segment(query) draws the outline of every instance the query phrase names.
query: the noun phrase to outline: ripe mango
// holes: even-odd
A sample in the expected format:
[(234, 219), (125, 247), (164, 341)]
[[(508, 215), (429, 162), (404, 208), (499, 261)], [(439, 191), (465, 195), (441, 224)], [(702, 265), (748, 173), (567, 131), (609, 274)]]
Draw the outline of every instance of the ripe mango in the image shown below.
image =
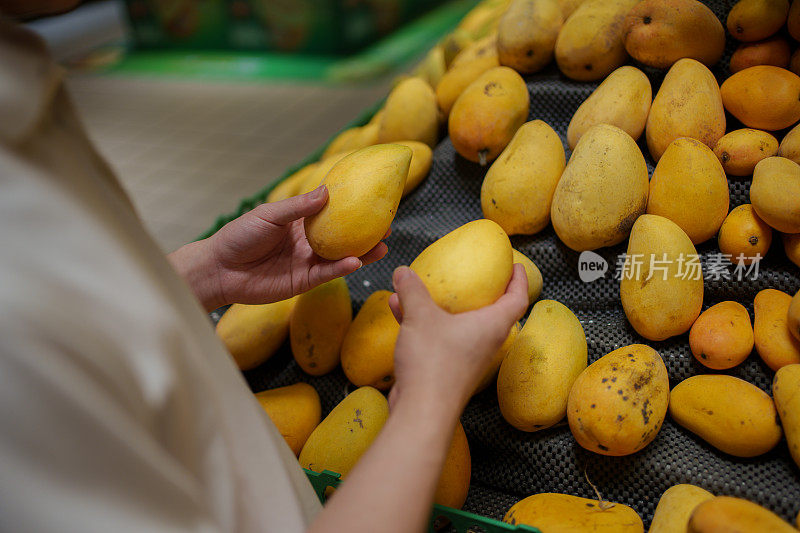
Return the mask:
[(643, 533), (643, 523), (638, 514), (631, 508), (622, 504), (592, 500), (572, 495), (552, 493), (540, 493), (528, 497), (518, 502), (511, 507), (503, 519), (504, 522), (514, 525), (529, 525), (547, 533), (570, 533), (578, 531), (594, 532), (606, 531), (618, 533)]
[(602, 357), (587, 367), (576, 379), (569, 394), (567, 413), (570, 428), (575, 439), (583, 448), (603, 455), (620, 456), (636, 453), (654, 440), (660, 429), (666, 414), (669, 400), (669, 381), (666, 368), (658, 352), (646, 345), (636, 344), (617, 349)]
[(433, 300), (441, 307), (452, 314), (473, 310), (493, 303), (504, 293), (511, 278), (513, 266), (511, 243), (502, 228), (490, 220), (482, 219), (467, 223), (445, 235), (424, 249), (411, 264), (410, 268), (416, 272), (426, 286)]
[(653, 516), (650, 528), (648, 533), (686, 533), (688, 524), (691, 514), (699, 504), (714, 497), (713, 494), (699, 487), (688, 484), (679, 484), (670, 487), (664, 492), (659, 500)]
[(429, 84), (420, 78), (412, 77), (402, 81), (393, 88), (386, 101), (378, 132), (378, 143), (390, 143), (394, 141), (413, 140), (422, 142), (432, 147), (437, 143), (438, 135), (438, 112), (435, 93)]
[(708, 7), (696, 0), (644, 0), (633, 7), (628, 13), (624, 21), (625, 48), (632, 57), (643, 64), (658, 68), (669, 68), (678, 60), (684, 58), (692, 58), (710, 67), (717, 63), (723, 55), (725, 44), (725, 31), (720, 21)]
[(354, 127), (346, 129), (337, 135), (329, 144), (325, 149), (320, 159), (325, 159), (330, 156), (338, 153), (350, 150), (362, 148), (362, 146), (357, 146), (359, 137), (360, 139), (362, 128), (360, 127)]
[(747, 176), (752, 175), (756, 164), (763, 159), (777, 155), (779, 143), (776, 138), (767, 132), (746, 128), (729, 132), (719, 139), (714, 148), (714, 153), (720, 161), (726, 173), (735, 176)]
[(379, 391), (371, 387), (360, 387), (343, 399), (314, 430), (308, 438), (299, 456), (299, 462), (302, 467), (317, 472), (321, 472), (326, 469), (340, 474), (344, 479), (381, 431), (388, 417), (389, 412), (387, 400)]
[(509, 424), (523, 431), (533, 432), (552, 426), (564, 418), (567, 407), (567, 400), (572, 384), (587, 365), (587, 345), (583, 328), (575, 315), (565, 306), (553, 300), (543, 300), (535, 304), (527, 321), (502, 363), (497, 382), (497, 394), (501, 413)]
[(800, 291), (794, 295), (787, 314), (787, 324), (791, 333), (796, 339), (800, 340)]
[(497, 36), (493, 34), (472, 44), (456, 56), (450, 68), (443, 76), (436, 88), (436, 95), (438, 107), (444, 116), (448, 116), (453, 106), (460, 95), (468, 86), (485, 72), (492, 68), (500, 66), (497, 49)]
[(754, 343), (754, 334), (749, 315), (745, 307), (737, 302), (725, 301), (715, 305), (701, 313), (691, 328), (689, 338), (690, 349), (695, 358), (708, 369), (723, 370), (735, 367), (746, 359), (753, 349)]
[(566, 163), (565, 153), (560, 137), (550, 126), (539, 119), (523, 124), (517, 131), (509, 144), (486, 173), (481, 190), (481, 204), (484, 217), (494, 221), (501, 226), (508, 235), (521, 234), (534, 234), (542, 230), (550, 221), (550, 211), (553, 195)]
[(772, 390), (776, 407), (782, 423), (790, 453), (796, 464), (800, 467), (800, 393), (800, 364), (791, 364), (778, 369), (774, 377)]
[(766, 453), (776, 446), (783, 434), (777, 420), (777, 413), (771, 397), (754, 385), (733, 376), (707, 374), (693, 376), (677, 384), (670, 393), (669, 412), (675, 422), (697, 435), (711, 445), (724, 452), (739, 457), (754, 457)]
[(627, 13), (640, 0), (587, 0), (580, 5), (564, 23), (556, 41), (555, 56), (559, 68), (564, 75), (577, 81), (592, 81), (601, 79), (625, 63), (628, 57), (624, 44), (624, 20)]
[(394, 384), (394, 350), (400, 327), (391, 311), (388, 302), (391, 291), (380, 290), (371, 294), (363, 304), (346, 333), (341, 346), (341, 360), (342, 368), (349, 381), (358, 386), (370, 385), (380, 390), (387, 390)]
[(460, 420), (456, 426), (438, 482), (434, 498), (434, 503), (456, 509), (461, 509), (466, 499), (470, 483), (471, 471), (471, 457), (467, 438)]
[(800, 233), (800, 165), (791, 160), (780, 157), (770, 157), (761, 161), (756, 165), (750, 190), (750, 198), (752, 205), (759, 217), (776, 230), (786, 233)]
[(349, 290), (344, 278), (337, 278), (314, 288), (298, 297), (290, 322), (290, 339), (292, 352), (295, 360), (305, 373), (317, 376), (326, 374), (334, 369), (339, 363), (341, 346), (346, 332), (352, 320), (352, 310)]
[(790, 6), (788, 0), (739, 0), (730, 10), (726, 22), (728, 30), (733, 37), (741, 41), (758, 41), (771, 36), (780, 30), (787, 20)]
[(450, 33), (442, 40), (441, 45), (443, 52), (446, 70), (450, 68), (455, 57), (462, 51), (474, 42), (472, 38), (463, 30), (457, 29)]
[(620, 284), (621, 299), (627, 318), (637, 333), (650, 340), (662, 340), (687, 332), (701, 311), (703, 299), (703, 282), (699, 259), (691, 240), (677, 224), (663, 217), (648, 214), (640, 216), (632, 228)]
[(571, 16), (571, 15), (580, 5), (587, 0), (558, 0), (561, 8), (564, 22)]
[(725, 134), (726, 121), (721, 94), (715, 76), (701, 63), (692, 59), (685, 58), (677, 61), (669, 70), (651, 106), (646, 125), (646, 137), (649, 150), (654, 159), (658, 161), (670, 143), (679, 137), (688, 137), (696, 139), (713, 148), (721, 137)]
[(299, 194), (299, 189), (316, 168), (319, 163), (312, 163), (305, 166), (286, 178), (273, 189), (266, 198), (267, 203), (277, 202)]
[(298, 186), (296, 194), (304, 194), (312, 191), (319, 187), (327, 175), (334, 166), (345, 157), (353, 153), (355, 151), (344, 151), (330, 156), (317, 162), (313, 168), (305, 175), (307, 176)]
[(320, 398), (314, 387), (306, 383), (299, 383), (292, 385), (264, 391), (255, 394), (257, 399), (296, 456), (299, 455), (307, 439), (320, 422), (321, 414)]
[(800, 120), (800, 76), (782, 68), (770, 65), (757, 65), (737, 72), (724, 81), (720, 89), (725, 109), (747, 126), (752, 128), (768, 130), (780, 130), (791, 126)]
[(543, 282), (542, 274), (539, 269), (530, 258), (515, 249), (512, 249), (513, 261), (516, 265), (516, 263), (522, 264), (526, 271), (528, 286), (528, 291), (529, 305), (536, 301), (541, 293)]
[(791, 261), (800, 268), (800, 234), (782, 234), (782, 239), (786, 256)]
[(796, 533), (796, 529), (769, 510), (750, 501), (738, 498), (726, 496), (718, 496), (698, 505), (693, 512), (689, 521), (687, 533), (708, 533), (741, 531), (746, 532)]
[(729, 204), (729, 191), (727, 178), (721, 164), (709, 147), (695, 139), (683, 137), (675, 140), (669, 145), (657, 164), (650, 182), (647, 209), (647, 213), (665, 217), (673, 221), (687, 234), (694, 244), (702, 243), (716, 235), (728, 212)]
[(428, 175), (432, 162), (432, 151), (430, 147), (423, 143), (416, 141), (397, 141), (392, 144), (406, 146), (412, 150), (412, 155), (407, 179), (403, 191), (402, 196), (404, 197), (414, 190)]
[(521, 73), (535, 73), (552, 62), (556, 40), (563, 22), (562, 10), (558, 0), (513, 0), (499, 22), (497, 33), (498, 58), (501, 65), (508, 66)]
[(451, 142), (458, 153), (467, 159), (485, 166), (487, 162), (495, 159), (509, 143), (518, 129), (526, 121), (529, 111), (529, 92), (524, 80), (513, 70), (507, 67), (496, 67), (486, 71), (468, 86), (457, 99), (449, 115), (448, 126)]
[(739, 263), (748, 265), (764, 257), (769, 249), (772, 239), (772, 229), (756, 213), (751, 204), (743, 204), (733, 209), (726, 218), (720, 229), (718, 240), (720, 251), (731, 256), (730, 261), (735, 265)]
[(792, 1), (788, 14), (787, 21), (787, 29), (792, 38), (796, 41), (800, 41), (800, 3)]
[(283, 301), (260, 305), (233, 304), (223, 315), (217, 323), (216, 332), (230, 353), (241, 370), (248, 370), (260, 365), (272, 356), (283, 343), (288, 334), (290, 317), (296, 303), (296, 297)]
[(730, 62), (730, 70), (732, 74), (750, 67), (758, 65), (771, 65), (782, 68), (788, 68), (791, 56), (791, 50), (788, 41), (781, 37), (772, 37), (766, 40), (749, 43), (741, 43), (731, 57)]
[(495, 379), (502, 363), (506, 357), (514, 343), (520, 331), (520, 326), (518, 322), (511, 327), (510, 332), (501, 346), (495, 354), (489, 366), (484, 373), (475, 390), (474, 394), (479, 393), (491, 384)]
[(578, 108), (570, 120), (567, 132), (567, 139), (570, 149), (574, 150), (580, 138), (593, 126), (600, 124), (607, 124), (615, 126), (626, 132), (635, 140), (639, 138), (644, 130), (652, 99), (652, 91), (649, 79), (641, 70), (631, 66), (622, 66), (611, 73)]
[(318, 213), (304, 219), (305, 232), (311, 247), (319, 256), (329, 260), (336, 260), (351, 256), (360, 257), (377, 245), (389, 229), (398, 207), (408, 174), (413, 150), (403, 145), (383, 144), (364, 148), (340, 160), (331, 170), (323, 181), (328, 190), (328, 202)]
[(792, 297), (784, 292), (774, 289), (765, 289), (756, 294), (754, 305), (754, 330), (755, 346), (759, 355), (772, 370), (776, 371), (783, 366), (800, 363), (800, 341), (790, 332), (788, 318)]
[(644, 158), (634, 140), (626, 133), (617, 127), (605, 124), (599, 124), (589, 129), (580, 139), (556, 187), (551, 208), (551, 218), (555, 231), (564, 244), (576, 251), (584, 251), (617, 244), (627, 238), (635, 220), (646, 210), (648, 189), (648, 173)]
[(783, 138), (778, 148), (777, 155), (791, 160), (800, 165), (800, 125), (791, 129)]

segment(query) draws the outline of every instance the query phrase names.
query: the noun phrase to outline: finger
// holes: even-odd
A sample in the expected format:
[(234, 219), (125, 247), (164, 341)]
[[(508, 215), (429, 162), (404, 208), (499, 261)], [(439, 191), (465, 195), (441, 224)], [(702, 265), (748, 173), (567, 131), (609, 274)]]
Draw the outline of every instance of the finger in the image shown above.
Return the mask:
[(404, 317), (408, 317), (422, 313), (436, 307), (436, 305), (431, 298), (427, 288), (416, 273), (406, 266), (402, 266), (395, 269), (393, 276), (393, 284), (399, 299), (399, 305), (401, 309), (401, 313)]
[(386, 239), (387, 238), (392, 234), (392, 230), (391, 225), (388, 230), (386, 232), (382, 238), (382, 239)]
[(255, 215), (270, 223), (277, 225), (285, 225), (302, 218), (318, 213), (326, 203), (328, 198), (328, 192), (326, 186), (322, 185), (316, 189), (305, 194), (288, 198), (277, 202), (262, 204), (253, 210)]
[(396, 320), (400, 324), (402, 324), (403, 315), (401, 306), (400, 305), (400, 301), (398, 296), (395, 292), (389, 296), (388, 303), (390, 308)]
[(363, 265), (358, 258), (352, 257), (347, 257), (336, 261), (327, 262), (327, 261), (320, 262), (312, 266), (309, 270), (309, 277), (310, 285), (315, 286), (325, 283), (336, 278), (345, 276), (354, 272)]
[(388, 252), (388, 247), (384, 242), (379, 242), (375, 247), (368, 252), (359, 258), (363, 264), (363, 265), (367, 265), (377, 261), (383, 258)]
[(527, 276), (523, 266), (520, 264), (514, 264), (512, 277), (507, 287), (506, 291), (495, 303), (475, 311), (478, 314), (484, 315), (486, 320), (498, 319), (505, 323), (512, 323), (521, 318), (528, 306), (527, 283)]

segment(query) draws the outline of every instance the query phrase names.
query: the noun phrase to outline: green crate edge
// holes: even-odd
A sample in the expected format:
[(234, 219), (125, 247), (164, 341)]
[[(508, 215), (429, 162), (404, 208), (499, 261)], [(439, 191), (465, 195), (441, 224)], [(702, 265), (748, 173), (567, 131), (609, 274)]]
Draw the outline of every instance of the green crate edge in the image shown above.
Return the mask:
[(194, 240), (200, 240), (210, 237), (226, 224), (248, 211), (265, 202), (270, 192), (288, 177), (305, 166), (319, 160), (324, 151), (341, 132), (349, 128), (362, 126), (369, 121), (385, 102), (385, 98), (382, 98), (364, 111), (355, 119), (347, 124), (318, 149), (299, 163), (290, 167), (278, 178), (257, 193), (241, 200), (238, 206), (234, 212), (222, 215), (217, 218), (211, 227)]
[[(513, 525), (503, 522), (464, 511), (440, 505), (434, 503), (432, 515), (428, 530), (430, 532), (436, 532), (435, 521), (440, 517), (445, 517), (459, 533), (468, 533), (475, 526), (479, 526), (489, 533), (542, 533), (539, 529), (524, 525)], [(328, 487), (336, 488), (341, 482), (340, 474), (327, 470), (319, 473), (304, 468), (303, 469), (320, 501), (325, 504), (325, 492)]]

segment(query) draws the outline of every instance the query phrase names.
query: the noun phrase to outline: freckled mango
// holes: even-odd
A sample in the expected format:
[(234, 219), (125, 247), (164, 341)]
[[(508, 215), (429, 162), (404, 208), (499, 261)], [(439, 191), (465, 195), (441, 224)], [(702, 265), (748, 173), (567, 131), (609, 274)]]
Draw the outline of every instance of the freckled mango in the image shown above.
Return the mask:
[(746, 359), (753, 349), (754, 343), (754, 334), (749, 315), (745, 307), (736, 302), (726, 301), (717, 304), (702, 313), (691, 327), (689, 338), (690, 349), (693, 355), (700, 363), (709, 368), (719, 370), (728, 369), (738, 365)]
[(747, 128), (743, 128), (728, 133), (721, 137), (714, 147), (714, 153), (720, 161), (726, 173), (735, 176), (751, 176), (757, 163), (763, 159), (774, 156), (778, 153), (779, 147), (777, 139), (772, 135), (766, 132)]
[(644, 532), (642, 520), (633, 509), (622, 504), (603, 501), (598, 501), (566, 494), (548, 493), (540, 493), (528, 497), (518, 502), (511, 507), (503, 519), (504, 522), (515, 525), (529, 525), (547, 533), (601, 532), (630, 533), (640, 533)]

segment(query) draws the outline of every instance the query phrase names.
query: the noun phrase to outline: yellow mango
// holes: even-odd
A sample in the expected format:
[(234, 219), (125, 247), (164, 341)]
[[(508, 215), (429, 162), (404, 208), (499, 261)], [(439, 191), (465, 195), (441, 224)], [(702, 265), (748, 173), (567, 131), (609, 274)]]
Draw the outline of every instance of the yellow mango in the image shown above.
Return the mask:
[(554, 229), (560, 239), (570, 248), (577, 251), (591, 250), (620, 243), (627, 238), (635, 221), (646, 209), (649, 184), (647, 167), (641, 152), (632, 138), (619, 128), (605, 124), (599, 124), (589, 129), (580, 139), (556, 187), (551, 208), (551, 218)]
[(692, 512), (699, 504), (714, 497), (713, 494), (699, 487), (688, 484), (678, 484), (667, 489), (658, 501), (648, 533), (686, 533), (689, 520)]
[(273, 189), (266, 198), (267, 203), (277, 202), (299, 194), (299, 189), (302, 185), (317, 167), (317, 163), (312, 163), (305, 166), (286, 178)]
[(450, 68), (455, 57), (462, 51), (471, 45), (474, 41), (465, 31), (456, 29), (445, 37), (441, 42), (446, 70)]
[(326, 374), (334, 369), (339, 363), (341, 345), (352, 318), (352, 310), (349, 290), (344, 278), (337, 278), (298, 296), (296, 305), (290, 320), (290, 343), (295, 360), (305, 373), (317, 376)]
[(299, 455), (307, 439), (320, 422), (321, 414), (320, 398), (314, 387), (306, 383), (299, 383), (292, 385), (264, 391), (255, 394), (257, 399), (296, 456)]
[(563, 20), (566, 21), (579, 6), (587, 0), (558, 0), (562, 11)]
[(797, 292), (792, 299), (787, 315), (787, 324), (791, 333), (796, 339), (800, 340), (800, 291)]
[(498, 373), (500, 366), (512, 347), (520, 331), (520, 327), (519, 323), (515, 323), (512, 327), (504, 342), (495, 354), (489, 366), (484, 373), (475, 390), (474, 394), (480, 392), (490, 385), (495, 379)]
[(707, 67), (693, 59), (685, 58), (677, 61), (668, 71), (659, 89), (651, 106), (646, 125), (646, 138), (649, 151), (657, 162), (671, 142), (680, 137), (688, 137), (696, 139), (713, 148), (721, 137), (725, 134), (726, 122), (722, 98), (716, 79)]
[(357, 141), (360, 137), (362, 129), (361, 127), (353, 127), (344, 130), (337, 135), (329, 144), (325, 149), (320, 159), (325, 159), (330, 156), (341, 152), (361, 148), (361, 146), (356, 146)]
[(723, 26), (712, 10), (697, 0), (644, 0), (630, 10), (625, 19), (625, 48), (632, 57), (643, 64), (658, 68), (669, 68), (678, 60), (684, 58), (692, 58), (710, 67), (717, 63), (723, 55), (725, 44), (725, 32)]
[(729, 203), (729, 191), (727, 178), (720, 162), (708, 146), (695, 139), (683, 137), (675, 140), (669, 145), (657, 164), (650, 182), (647, 209), (647, 213), (662, 216), (673, 221), (687, 234), (694, 244), (702, 243), (716, 235), (728, 213)]
[(658, 352), (646, 345), (636, 344), (617, 349), (602, 357), (587, 367), (576, 379), (569, 394), (567, 413), (570, 429), (577, 442), (586, 449), (603, 455), (620, 456), (636, 453), (654, 440), (660, 429), (666, 414), (669, 401), (669, 381), (666, 368)]
[(440, 45), (435, 45), (428, 53), (412, 72), (413, 76), (419, 77), (425, 81), (434, 89), (439, 83), (447, 68), (444, 53), (444, 48)]
[(391, 291), (381, 290), (371, 294), (363, 304), (346, 333), (341, 348), (341, 364), (346, 377), (357, 386), (369, 385), (381, 390), (387, 390), (394, 384), (394, 350), (400, 327), (391, 311), (388, 302)]
[(535, 303), (541, 293), (543, 282), (542, 274), (537, 266), (525, 255), (515, 249), (512, 249), (513, 261), (516, 265), (516, 263), (522, 264), (526, 271), (528, 286), (528, 292), (529, 304)]
[(311, 247), (319, 256), (329, 260), (336, 260), (351, 256), (360, 257), (377, 245), (389, 229), (398, 207), (408, 174), (412, 154), (412, 150), (404, 145), (383, 144), (364, 148), (340, 160), (331, 170), (322, 182), (327, 186), (329, 196), (326, 205), (316, 214), (304, 219), (305, 232)]
[(788, 68), (791, 56), (791, 49), (787, 40), (777, 35), (765, 40), (749, 43), (741, 43), (734, 52), (730, 60), (730, 70), (732, 74), (753, 66), (760, 65), (771, 65), (782, 68)]
[(718, 496), (698, 505), (693, 512), (689, 521), (687, 533), (755, 532), (784, 533), (797, 533), (795, 528), (767, 509), (747, 500), (726, 496)]
[(777, 413), (771, 397), (754, 385), (733, 376), (707, 374), (693, 376), (677, 384), (670, 393), (669, 412), (675, 422), (692, 432), (719, 450), (738, 457), (754, 457), (770, 451), (780, 440), (782, 432), (777, 420)]
[(652, 99), (652, 91), (649, 79), (641, 70), (631, 66), (622, 66), (611, 73), (578, 108), (570, 120), (567, 132), (567, 139), (570, 149), (574, 150), (579, 140), (589, 128), (598, 124), (608, 124), (618, 127), (627, 133), (635, 140), (639, 138), (644, 130)]
[(691, 241), (684, 231), (672, 221), (663, 217), (648, 214), (640, 217), (633, 226), (628, 246), (620, 284), (621, 301), (629, 322), (640, 335), (650, 340), (662, 340), (687, 332), (701, 311), (703, 299), (703, 282), (699, 258)]
[(499, 19), (508, 7), (511, 0), (483, 0), (465, 16), (458, 25), (456, 29), (465, 31), (475, 39), (479, 39), (496, 30)]
[(800, 268), (800, 234), (782, 234), (782, 240), (787, 258)]
[(327, 175), (334, 166), (345, 157), (355, 152), (348, 149), (348, 151), (338, 153), (330, 156), (315, 163), (313, 169), (308, 172), (305, 179), (298, 186), (296, 194), (304, 194), (312, 191), (319, 187)]
[(290, 317), (296, 302), (296, 297), (283, 301), (260, 305), (233, 304), (223, 315), (217, 323), (216, 332), (221, 339), (241, 370), (248, 370), (260, 365), (272, 356), (283, 343), (288, 334)]
[(381, 431), (388, 417), (389, 412), (387, 399), (373, 387), (360, 387), (343, 399), (314, 430), (308, 438), (299, 456), (299, 462), (302, 467), (320, 473), (325, 469), (341, 474), (344, 479)]
[(434, 503), (452, 508), (461, 509), (466, 499), (469, 487), (471, 474), (471, 457), (467, 438), (460, 420), (457, 425), (446, 456), (442, 471), (439, 478), (434, 498)]
[(720, 229), (718, 239), (719, 248), (722, 253), (730, 255), (730, 261), (735, 265), (739, 263), (749, 265), (765, 256), (770, 247), (772, 239), (772, 229), (756, 213), (751, 204), (743, 204), (733, 209), (727, 216)]
[(535, 304), (523, 328), (502, 363), (497, 382), (497, 394), (501, 413), (509, 424), (523, 431), (533, 432), (552, 426), (564, 418), (567, 408), (567, 400), (572, 384), (587, 365), (587, 346), (584, 331), (577, 317), (565, 306), (553, 300), (543, 300)]
[(735, 176), (747, 176), (752, 175), (756, 164), (764, 158), (771, 157), (778, 153), (779, 145), (776, 138), (767, 132), (747, 128), (743, 128), (728, 133), (721, 137), (714, 147), (714, 153), (720, 161), (726, 173)]
[(747, 126), (753, 128), (767, 130), (780, 130), (794, 125), (800, 118), (800, 76), (782, 68), (770, 65), (758, 65), (741, 70), (725, 80), (720, 88), (722, 99), (725, 109)]
[(492, 34), (472, 44), (456, 56), (450, 68), (443, 76), (436, 88), (436, 96), (438, 107), (443, 114), (447, 116), (460, 95), (468, 86), (485, 72), (500, 65), (498, 55), (496, 41), (496, 35)]
[(588, 0), (579, 5), (563, 25), (555, 44), (555, 57), (561, 72), (568, 77), (580, 81), (592, 81), (601, 79), (626, 62), (628, 57), (624, 44), (624, 22), (626, 14), (640, 0)]
[(791, 160), (800, 165), (800, 124), (791, 129), (783, 138), (778, 148), (777, 155)]
[(442, 237), (424, 249), (411, 264), (410, 268), (416, 272), (426, 286), (433, 300), (441, 307), (452, 314), (477, 309), (493, 303), (504, 293), (511, 278), (513, 269), (512, 250), (509, 239), (500, 226), (489, 220), (481, 219), (463, 225)]
[(484, 166), (498, 156), (509, 143), (516, 132), (527, 119), (529, 111), (529, 92), (524, 80), (513, 70), (507, 67), (496, 67), (486, 71), (468, 86), (457, 99), (448, 117), (448, 128), (452, 144), (459, 154), (470, 161), (477, 162)]
[(638, 514), (631, 508), (622, 504), (593, 500), (565, 494), (549, 493), (540, 493), (528, 497), (518, 502), (511, 507), (503, 519), (504, 522), (514, 525), (528, 525), (537, 528), (546, 533), (573, 533), (577, 531), (595, 532), (636, 533), (643, 533), (643, 523)]
[(792, 300), (790, 295), (775, 289), (765, 289), (756, 294), (754, 305), (754, 332), (755, 346), (759, 355), (772, 370), (776, 371), (783, 366), (800, 363), (800, 340), (793, 335), (789, 328), (788, 315)]
[(558, 0), (513, 0), (505, 13), (500, 19), (497, 32), (497, 45), (500, 64), (510, 67), (521, 73), (532, 73), (541, 70), (552, 61), (556, 41), (563, 22), (562, 10)]
[(427, 145), (418, 141), (396, 141), (394, 144), (405, 146), (412, 150), (412, 155), (407, 179), (403, 191), (402, 196), (404, 197), (414, 190), (428, 175), (432, 162), (432, 149)]
[(741, 41), (758, 41), (771, 36), (780, 30), (787, 20), (790, 6), (788, 0), (739, 0), (729, 11), (726, 23), (728, 30), (733, 37)]
[(392, 90), (386, 101), (383, 114), (378, 133), (378, 143), (390, 143), (394, 141), (413, 140), (422, 142), (432, 147), (436, 144), (438, 137), (438, 113), (435, 93), (429, 84), (416, 76), (402, 81)]
[(780, 157), (771, 157), (763, 160), (756, 165), (750, 190), (750, 200), (758, 216), (773, 228), (784, 233), (800, 233), (800, 165), (788, 159)]
[(800, 393), (800, 364), (791, 364), (781, 368), (775, 373), (772, 390), (777, 411), (779, 415), (791, 455), (796, 464), (800, 467)]
[(717, 370), (722, 370), (735, 367), (746, 359), (752, 351), (754, 344), (754, 334), (749, 315), (745, 307), (736, 302), (726, 301), (717, 304), (702, 313), (691, 327), (689, 338), (690, 349), (695, 358), (706, 367)]
[(567, 162), (560, 136), (548, 125), (539, 119), (524, 124), (517, 130), (509, 144), (486, 173), (481, 190), (481, 204), (484, 217), (494, 221), (501, 226), (508, 235), (521, 234), (536, 234), (550, 223), (550, 212), (553, 194)]

